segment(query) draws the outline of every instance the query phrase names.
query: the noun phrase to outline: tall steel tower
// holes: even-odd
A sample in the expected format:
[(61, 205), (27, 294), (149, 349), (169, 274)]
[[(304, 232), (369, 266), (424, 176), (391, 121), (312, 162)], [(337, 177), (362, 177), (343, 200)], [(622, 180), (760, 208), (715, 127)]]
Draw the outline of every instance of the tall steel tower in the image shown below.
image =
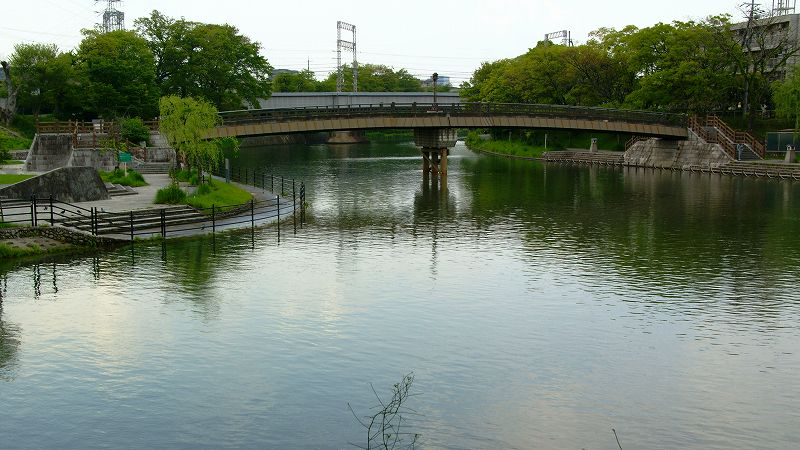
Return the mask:
[[(106, 9), (102, 12), (103, 22), (101, 28), (104, 33), (125, 29), (124, 22), (124, 12), (117, 10), (115, 6), (116, 3), (121, 3), (122, 0), (106, 0)], [(97, 4), (101, 0), (95, 0)]]
[(775, 16), (780, 16), (794, 14), (796, 5), (796, 0), (773, 0), (772, 14)]
[[(356, 48), (356, 29), (355, 25), (349, 24), (341, 21), (337, 21), (337, 68), (338, 72), (337, 81), (337, 92), (342, 92), (344, 81), (344, 75), (342, 67), (342, 51), (351, 51), (353, 54), (353, 61), (352, 65), (353, 73), (353, 93), (358, 92), (358, 68)], [(342, 39), (342, 31), (343, 31), (352, 33), (352, 41), (346, 41)]]

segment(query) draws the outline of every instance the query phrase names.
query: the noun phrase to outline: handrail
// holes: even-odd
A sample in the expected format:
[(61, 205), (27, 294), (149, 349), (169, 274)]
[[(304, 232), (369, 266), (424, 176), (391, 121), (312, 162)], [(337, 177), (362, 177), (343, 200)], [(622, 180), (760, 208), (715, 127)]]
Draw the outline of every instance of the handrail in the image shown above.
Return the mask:
[[(0, 199), (0, 222), (36, 226), (43, 223), (71, 228), (96, 235), (127, 235), (132, 241), (137, 236), (160, 234), (166, 238), (166, 232), (215, 230), (216, 226), (228, 226), (249, 223), (254, 227), (255, 221), (281, 217), (281, 208), (284, 212), (284, 219), (292, 215), (295, 231), (299, 223), (301, 229), (305, 221), (305, 185), (301, 182), (298, 186), (295, 180), (269, 175), (271, 187), (279, 186), (281, 194), (275, 199), (256, 200), (236, 205), (224, 205), (225, 211), (220, 211), (220, 207), (201, 209), (195, 209), (199, 214), (166, 218), (167, 208), (121, 212), (105, 212), (94, 208), (88, 209), (80, 206), (50, 198), (10, 199)], [(240, 175), (238, 180), (257, 187), (261, 180), (261, 188), (266, 189), (266, 172), (245, 171), (244, 181)], [(287, 186), (290, 192), (284, 195)]]
[[(732, 158), (737, 159), (737, 144), (743, 144), (747, 146), (757, 155), (762, 158), (764, 157), (766, 148), (763, 142), (760, 141), (748, 133), (735, 130), (717, 116), (707, 116), (704, 121), (694, 115), (689, 120), (689, 127), (700, 137), (707, 142), (720, 144), (723, 148)], [(704, 127), (711, 127), (717, 130), (716, 136), (712, 136)]]
[(520, 115), (569, 119), (608, 120), (685, 127), (688, 119), (685, 114), (666, 113), (658, 112), (560, 105), (501, 103), (471, 103), (449, 104), (417, 103), (408, 103), (371, 104), (304, 107), (276, 109), (263, 109), (228, 111), (219, 113), (223, 125), (232, 125), (298, 119), (320, 119), (324, 118), (374, 116), (430, 117), (435, 114), (445, 116), (497, 116)]

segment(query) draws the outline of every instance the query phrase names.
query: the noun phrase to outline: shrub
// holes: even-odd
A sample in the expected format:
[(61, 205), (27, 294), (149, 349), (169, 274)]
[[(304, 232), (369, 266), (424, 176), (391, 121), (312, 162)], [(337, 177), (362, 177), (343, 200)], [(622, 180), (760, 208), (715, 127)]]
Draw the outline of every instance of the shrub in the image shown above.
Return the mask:
[(129, 169), (126, 177), (125, 172), (121, 169), (116, 169), (111, 172), (100, 172), (100, 175), (103, 181), (116, 184), (134, 187), (145, 186), (148, 184), (142, 175), (134, 170)]
[(197, 188), (196, 193), (196, 195), (207, 195), (211, 193), (212, 189), (210, 185), (208, 184), (202, 184)]
[(143, 141), (147, 142), (149, 139), (150, 133), (149, 129), (145, 125), (141, 118), (136, 117), (134, 118), (124, 118), (120, 120), (120, 131), (123, 138), (128, 141), (138, 144)]
[(168, 186), (157, 191), (155, 201), (158, 204), (183, 204), (186, 200), (186, 193), (175, 183), (173, 183)]

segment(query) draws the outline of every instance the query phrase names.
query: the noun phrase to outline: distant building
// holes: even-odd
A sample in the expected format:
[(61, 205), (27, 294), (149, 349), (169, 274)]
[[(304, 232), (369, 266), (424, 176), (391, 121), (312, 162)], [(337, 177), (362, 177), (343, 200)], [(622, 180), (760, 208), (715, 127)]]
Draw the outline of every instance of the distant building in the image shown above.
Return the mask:
[[(437, 86), (440, 86), (451, 85), (449, 76), (439, 75), (437, 81)], [(422, 86), (427, 88), (433, 86), (433, 81), (432, 77), (422, 81)]]
[[(755, 19), (751, 26), (755, 29), (754, 36), (749, 46), (751, 53), (758, 53), (769, 50), (773, 50), (780, 46), (784, 47), (786, 51), (794, 51), (795, 53), (787, 59), (785, 69), (777, 71), (773, 74), (773, 80), (783, 80), (791, 69), (800, 62), (800, 54), (797, 50), (800, 46), (800, 14), (794, 13), (794, 6), (790, 9), (784, 8), (774, 10), (769, 16)], [(731, 29), (735, 34), (739, 43), (743, 43), (748, 27), (748, 21), (732, 25)], [(770, 68), (779, 63), (785, 53), (781, 54), (766, 62)]]

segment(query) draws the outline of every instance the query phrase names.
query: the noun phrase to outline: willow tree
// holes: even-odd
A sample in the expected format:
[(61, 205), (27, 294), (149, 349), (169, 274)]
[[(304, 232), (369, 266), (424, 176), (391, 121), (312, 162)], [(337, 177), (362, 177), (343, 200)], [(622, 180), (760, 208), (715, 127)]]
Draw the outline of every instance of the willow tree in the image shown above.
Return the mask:
[(201, 171), (213, 171), (218, 168), (223, 158), (223, 148), (230, 147), (238, 148), (238, 143), (235, 139), (225, 138), (206, 139), (207, 132), (219, 124), (220, 120), (217, 109), (214, 105), (204, 100), (189, 97), (167, 96), (160, 99), (161, 131), (166, 137), (169, 143), (176, 151), (181, 159), (191, 168), (196, 168)]

